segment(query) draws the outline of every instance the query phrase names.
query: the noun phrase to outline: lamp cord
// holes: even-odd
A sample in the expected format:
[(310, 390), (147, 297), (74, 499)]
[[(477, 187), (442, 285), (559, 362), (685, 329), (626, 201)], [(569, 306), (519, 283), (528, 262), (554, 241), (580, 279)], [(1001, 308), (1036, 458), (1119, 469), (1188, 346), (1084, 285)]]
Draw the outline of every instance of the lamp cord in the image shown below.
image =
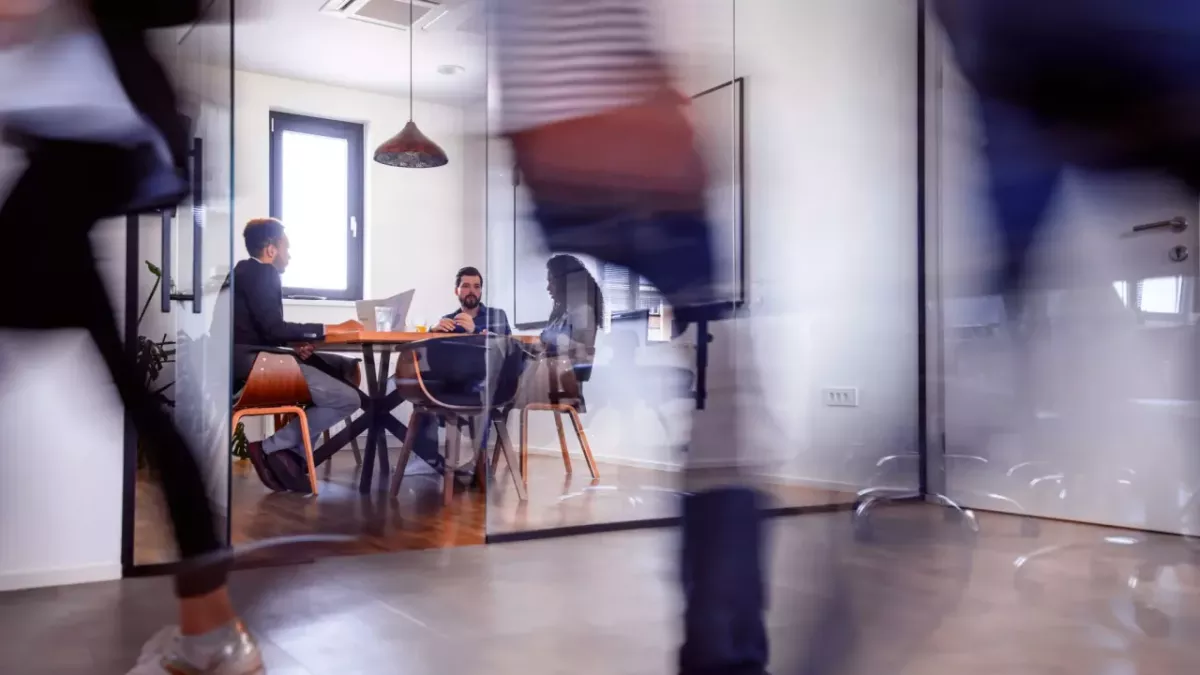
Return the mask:
[(409, 0), (409, 14), (410, 22), (409, 26), (410, 40), (410, 58), (409, 62), (410, 70), (410, 114), (409, 121), (413, 121), (413, 42), (415, 29), (413, 25), (413, 0)]

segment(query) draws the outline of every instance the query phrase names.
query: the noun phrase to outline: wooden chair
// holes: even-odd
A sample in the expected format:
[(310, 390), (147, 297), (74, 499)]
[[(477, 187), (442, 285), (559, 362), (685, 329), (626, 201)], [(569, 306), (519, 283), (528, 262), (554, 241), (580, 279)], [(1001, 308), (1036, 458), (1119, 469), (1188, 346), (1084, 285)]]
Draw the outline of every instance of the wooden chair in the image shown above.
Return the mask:
[(307, 463), (311, 492), (316, 497), (318, 489), (312, 445), (310, 440), (308, 422), (304, 407), (311, 404), (311, 394), (295, 356), (290, 350), (280, 348), (260, 351), (245, 385), (235, 397), (233, 409), (232, 428), (235, 429), (243, 417), (291, 414), (299, 419)]
[[(573, 472), (562, 416), (569, 415), (593, 480), (600, 477), (579, 413), (586, 410), (582, 392), (582, 383), (590, 379), (591, 365), (572, 366), (565, 358), (548, 359), (548, 375), (550, 379), (549, 400), (545, 402), (535, 402), (527, 404), (521, 410), (520, 424), (521, 434), (520, 459), (520, 471), (523, 482), (528, 483), (529, 413), (535, 411), (547, 411), (554, 414), (563, 459), (567, 475)], [(498, 461), (498, 452), (492, 462)]]
[[(404, 443), (390, 484), (390, 494), (394, 499), (398, 494), (417, 434), (416, 421), (422, 416), (433, 417), (446, 422), (444, 486), (444, 505), (452, 504), (455, 478), (461, 444), (460, 422), (465, 422), (476, 458), (476, 478), (482, 487), (486, 484), (485, 449), (478, 446), (471, 418), (488, 417), (497, 430), (497, 452), (503, 452), (511, 466), (516, 460), (504, 415), (495, 413), (511, 404), (519, 377), (522, 352), (519, 344), (507, 337), (478, 335), (459, 338), (436, 338), (403, 345), (399, 350), (396, 374), (397, 388), (413, 406)], [(431, 361), (478, 358), (486, 372), (488, 345), (503, 341), (507, 350), (504, 365), (495, 373), (498, 380), (490, 409), (483, 393), (444, 390), (436, 379), (437, 371), (428, 367)], [(513, 479), (520, 502), (528, 500), (524, 482), (513, 473)], [(437, 353), (444, 353), (440, 360)]]

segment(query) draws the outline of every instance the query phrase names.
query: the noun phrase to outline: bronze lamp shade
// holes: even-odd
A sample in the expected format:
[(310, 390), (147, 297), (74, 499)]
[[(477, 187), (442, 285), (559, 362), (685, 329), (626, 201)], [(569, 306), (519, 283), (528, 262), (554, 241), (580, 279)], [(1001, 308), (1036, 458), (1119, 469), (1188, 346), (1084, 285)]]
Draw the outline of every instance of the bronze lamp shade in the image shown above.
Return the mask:
[(374, 161), (385, 165), (404, 168), (431, 168), (443, 166), (448, 163), (448, 157), (442, 148), (423, 134), (411, 119), (400, 133), (383, 143), (374, 151)]
[(448, 158), (444, 150), (420, 131), (413, 120), (413, 4), (410, 0), (409, 5), (409, 120), (400, 133), (386, 141), (375, 150), (373, 158), (375, 162), (385, 165), (403, 168), (432, 168), (444, 166), (448, 163)]

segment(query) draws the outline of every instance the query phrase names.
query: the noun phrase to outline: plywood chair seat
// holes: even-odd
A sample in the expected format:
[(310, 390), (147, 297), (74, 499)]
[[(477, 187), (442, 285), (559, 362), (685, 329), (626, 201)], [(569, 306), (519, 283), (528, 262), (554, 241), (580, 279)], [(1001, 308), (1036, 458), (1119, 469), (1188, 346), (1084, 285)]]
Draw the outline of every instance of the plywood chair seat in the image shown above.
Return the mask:
[(312, 404), (311, 395), (295, 354), (287, 349), (272, 349), (259, 352), (245, 384), (236, 397), (233, 407), (232, 429), (236, 429), (243, 417), (269, 416), (286, 414), (295, 416), (299, 419), (306, 458), (311, 491), (315, 497), (318, 493), (315, 465), (307, 418), (304, 407)]

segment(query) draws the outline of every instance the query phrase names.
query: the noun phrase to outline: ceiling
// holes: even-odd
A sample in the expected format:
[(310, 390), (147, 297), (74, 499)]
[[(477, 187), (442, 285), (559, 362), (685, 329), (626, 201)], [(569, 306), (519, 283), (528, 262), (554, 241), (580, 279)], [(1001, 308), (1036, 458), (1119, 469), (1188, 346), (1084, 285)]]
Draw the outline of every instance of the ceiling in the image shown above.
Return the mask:
[[(329, 15), (321, 12), (327, 0), (240, 0), (235, 33), (235, 69), (407, 97), (409, 73), (409, 32), (402, 30)], [(416, 98), (453, 103), (484, 97), (486, 82), (486, 54), (484, 37), (467, 32), (418, 28), (413, 35), (413, 78)], [(459, 65), (465, 70), (455, 75), (440, 74), (438, 68), (445, 65)]]

